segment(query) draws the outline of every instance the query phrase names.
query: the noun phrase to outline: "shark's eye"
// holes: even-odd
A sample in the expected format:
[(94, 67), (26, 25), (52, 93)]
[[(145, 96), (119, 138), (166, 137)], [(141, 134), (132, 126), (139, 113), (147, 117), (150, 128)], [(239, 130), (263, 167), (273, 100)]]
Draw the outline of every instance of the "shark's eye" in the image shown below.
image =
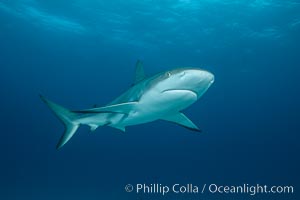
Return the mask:
[(171, 76), (171, 73), (170, 72), (166, 72), (166, 76), (169, 77)]

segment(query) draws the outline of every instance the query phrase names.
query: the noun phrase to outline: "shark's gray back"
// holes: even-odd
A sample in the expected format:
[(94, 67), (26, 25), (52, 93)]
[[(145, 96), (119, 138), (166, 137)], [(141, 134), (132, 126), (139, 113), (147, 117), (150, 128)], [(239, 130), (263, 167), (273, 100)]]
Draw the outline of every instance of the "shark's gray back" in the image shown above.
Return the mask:
[(164, 73), (160, 73), (145, 79), (133, 85), (126, 91), (114, 100), (107, 105), (119, 104), (122, 103), (139, 101), (143, 94), (153, 87), (158, 82), (164, 79), (165, 78), (161, 75)]

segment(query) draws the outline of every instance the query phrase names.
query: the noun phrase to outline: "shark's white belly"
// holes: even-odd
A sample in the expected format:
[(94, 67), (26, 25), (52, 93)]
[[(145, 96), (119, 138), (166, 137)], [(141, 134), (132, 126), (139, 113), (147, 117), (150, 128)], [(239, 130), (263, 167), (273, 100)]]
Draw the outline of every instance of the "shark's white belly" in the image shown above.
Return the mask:
[(161, 92), (153, 91), (147, 93), (143, 95), (136, 107), (127, 117), (122, 118), (118, 117), (118, 119), (112, 120), (112, 123), (116, 124), (116, 125), (125, 127), (127, 126), (145, 123), (160, 119), (166, 116), (171, 115), (180, 111), (186, 108), (192, 104), (197, 100), (197, 94), (192, 91), (188, 90), (169, 90), (162, 93)]

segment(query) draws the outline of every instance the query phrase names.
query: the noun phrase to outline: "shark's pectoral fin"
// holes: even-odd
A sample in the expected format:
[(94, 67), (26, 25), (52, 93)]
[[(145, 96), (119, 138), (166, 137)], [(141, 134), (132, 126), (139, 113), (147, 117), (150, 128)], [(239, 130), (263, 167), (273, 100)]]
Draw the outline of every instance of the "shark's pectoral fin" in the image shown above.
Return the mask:
[(143, 64), (139, 59), (136, 64), (135, 79), (134, 84), (136, 84), (144, 79), (145, 79), (145, 75), (144, 71)]
[(113, 113), (128, 114), (134, 109), (138, 102), (125, 102), (127, 103), (123, 103), (111, 105), (103, 107), (101, 107), (89, 109), (77, 111), (73, 111), (73, 112), (78, 113)]
[(164, 120), (175, 123), (179, 125), (194, 131), (201, 132), (201, 130), (187, 117), (182, 113), (178, 112), (178, 113), (161, 118), (163, 120)]

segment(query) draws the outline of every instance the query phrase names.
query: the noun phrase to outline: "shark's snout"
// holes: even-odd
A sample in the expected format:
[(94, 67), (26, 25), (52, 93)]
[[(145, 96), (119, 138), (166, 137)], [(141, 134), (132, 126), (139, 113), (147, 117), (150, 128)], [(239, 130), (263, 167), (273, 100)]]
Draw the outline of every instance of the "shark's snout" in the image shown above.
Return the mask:
[(199, 84), (201, 83), (202, 85), (203, 83), (211, 85), (213, 82), (214, 84), (215, 77), (214, 79), (214, 74), (211, 73), (211, 72), (204, 70), (198, 69), (196, 70), (192, 70), (190, 71), (191, 77), (194, 77), (195, 81), (196, 79)]
[(208, 80), (210, 84), (213, 84), (215, 79), (214, 75), (210, 72), (207, 71), (206, 73), (208, 74), (206, 75)]

